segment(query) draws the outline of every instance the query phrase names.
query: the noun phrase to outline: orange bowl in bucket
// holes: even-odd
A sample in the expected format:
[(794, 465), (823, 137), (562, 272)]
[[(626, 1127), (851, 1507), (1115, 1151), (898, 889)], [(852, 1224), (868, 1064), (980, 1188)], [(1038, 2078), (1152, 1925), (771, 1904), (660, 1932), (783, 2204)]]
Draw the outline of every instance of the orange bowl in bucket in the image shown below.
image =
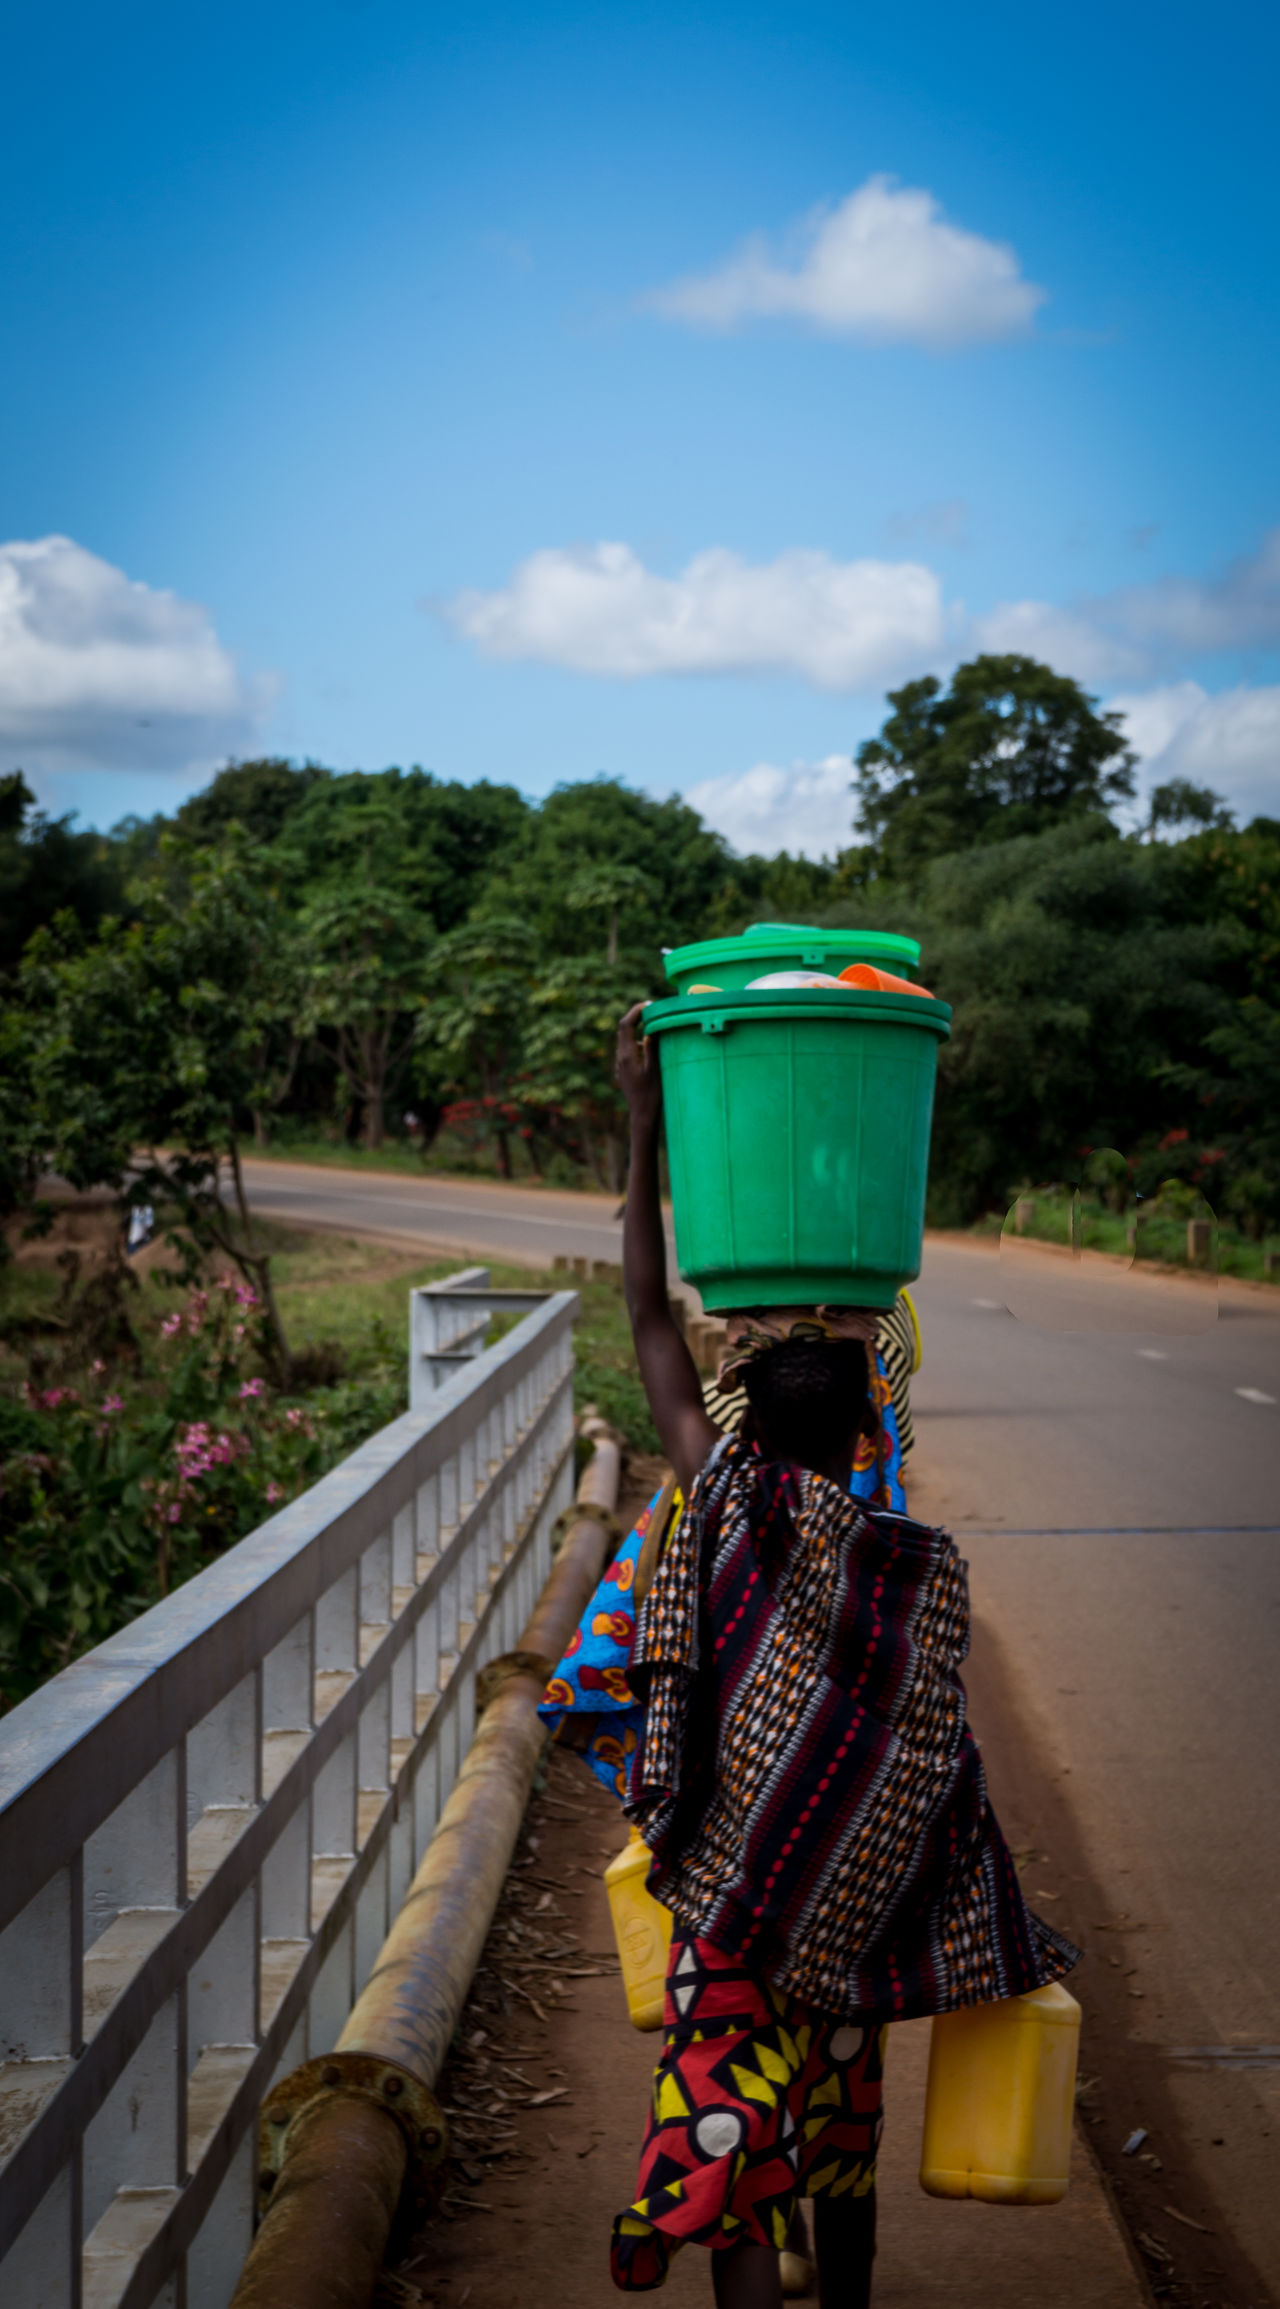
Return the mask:
[(862, 990), (909, 994), (931, 998), (931, 990), (866, 962), (855, 962), (838, 973), (840, 982)]

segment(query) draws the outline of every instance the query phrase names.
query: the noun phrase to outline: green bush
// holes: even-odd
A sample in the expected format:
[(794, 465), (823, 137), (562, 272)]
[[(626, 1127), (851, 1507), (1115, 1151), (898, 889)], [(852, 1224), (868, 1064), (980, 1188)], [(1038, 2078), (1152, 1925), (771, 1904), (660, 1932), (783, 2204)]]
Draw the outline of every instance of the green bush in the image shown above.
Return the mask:
[(207, 1291), (198, 1290), (160, 1325), (151, 1367), (113, 1384), (98, 1361), (82, 1385), (22, 1383), (17, 1394), (0, 1395), (0, 1707), (9, 1707), (62, 1667), (196, 1573), (405, 1407), (403, 1369), (393, 1365), (294, 1402), (273, 1393), (262, 1373), (262, 1312), (250, 1286), (226, 1276)]

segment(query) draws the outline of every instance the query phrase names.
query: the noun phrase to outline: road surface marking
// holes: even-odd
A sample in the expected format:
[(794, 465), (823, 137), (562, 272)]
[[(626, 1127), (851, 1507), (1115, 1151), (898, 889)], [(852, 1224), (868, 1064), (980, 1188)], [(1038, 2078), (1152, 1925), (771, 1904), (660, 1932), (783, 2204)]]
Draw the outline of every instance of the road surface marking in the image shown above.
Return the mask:
[(987, 1298), (976, 1298), (971, 1301), (972, 1306), (982, 1309), (994, 1311), (1001, 1308), (1003, 1302)]
[(1171, 2048), (1166, 2056), (1169, 2061), (1189, 2068), (1270, 2069), (1280, 2067), (1280, 2045), (1259, 2044), (1254, 2045)]
[(1137, 1355), (1143, 1358), (1153, 1360), (1165, 1360), (1169, 1359), (1167, 1352), (1147, 1347), (1136, 1350)]
[(1242, 1387), (1235, 1390), (1236, 1394), (1242, 1398), (1254, 1403), (1266, 1405), (1275, 1405), (1277, 1398), (1256, 1388)]

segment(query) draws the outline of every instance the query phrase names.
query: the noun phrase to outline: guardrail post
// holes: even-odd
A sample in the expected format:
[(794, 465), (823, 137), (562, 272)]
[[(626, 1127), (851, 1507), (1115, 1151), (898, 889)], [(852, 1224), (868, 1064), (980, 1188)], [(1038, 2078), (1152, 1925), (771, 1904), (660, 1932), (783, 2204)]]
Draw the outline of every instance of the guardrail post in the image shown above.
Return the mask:
[[(78, 1863), (60, 1870), (0, 1936), (0, 2075), (38, 2105), (46, 2100), (69, 2069), (81, 2035), (81, 1953), (83, 1898)], [(5, 2286), (14, 2285), (13, 2299), (48, 2300), (49, 2309), (71, 2309), (79, 2300), (79, 2267), (81, 2236), (80, 2160), (65, 2168), (27, 2224), (4, 2266)]]
[(449, 1277), (442, 1285), (417, 1287), (410, 1294), (409, 1392), (410, 1410), (428, 1409), (432, 1395), (449, 1373), (432, 1358), (450, 1352), (480, 1353), (486, 1325), (483, 1323), (476, 1338), (474, 1322), (465, 1339), (457, 1310), (443, 1294), (461, 1289), (486, 1289), (490, 1282), (490, 1268), (477, 1265)]

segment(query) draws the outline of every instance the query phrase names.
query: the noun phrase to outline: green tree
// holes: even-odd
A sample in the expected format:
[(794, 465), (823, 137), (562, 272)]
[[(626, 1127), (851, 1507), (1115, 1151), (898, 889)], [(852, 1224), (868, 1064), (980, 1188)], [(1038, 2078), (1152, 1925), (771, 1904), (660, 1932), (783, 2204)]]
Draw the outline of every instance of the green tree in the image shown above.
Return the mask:
[(556, 960), (540, 972), (530, 990), (528, 1020), (523, 1042), (522, 1091), (532, 1113), (542, 1116), (544, 1128), (568, 1122), (576, 1134), (580, 1153), (597, 1185), (614, 1194), (623, 1186), (627, 1109), (613, 1079), (618, 1017), (649, 991), (642, 979), (624, 967), (603, 967), (593, 959), (574, 957)]
[(248, 761), (226, 763), (207, 787), (181, 804), (175, 819), (177, 831), (194, 843), (216, 846), (231, 825), (240, 825), (256, 845), (276, 843), (312, 789), (332, 778), (330, 772), (311, 762), (298, 766), (280, 757), (265, 757)]
[[(32, 1068), (35, 1051), (33, 1020), (16, 1001), (0, 999), (0, 1225), (31, 1203), (46, 1156), (44, 1138), (33, 1095)], [(6, 1237), (0, 1231), (0, 1266), (9, 1254)]]
[(495, 914), (481, 915), (437, 941), (426, 972), (428, 1000), (416, 1023), (420, 1081), (460, 1098), (477, 1100), (496, 1144), (502, 1176), (512, 1177), (512, 1134), (518, 1123), (515, 1081), (520, 1064), (536, 946), (530, 927), (520, 917)]
[(1273, 1001), (1280, 982), (1280, 820), (1259, 817), (1238, 831), (1217, 825), (1172, 847), (1168, 852), (1169, 870), (1175, 877), (1179, 903), (1187, 918), (1230, 925), (1237, 934), (1231, 944), (1233, 962), (1225, 982), (1237, 999), (1252, 993)]
[(214, 854), (187, 855), (184, 887), (179, 896), (163, 881), (141, 889), (132, 921), (108, 918), (95, 939), (87, 940), (69, 915), (35, 937), (23, 961), (19, 990), (32, 1038), (31, 1075), (35, 1121), (49, 1161), (75, 1188), (109, 1187), (125, 1209), (149, 1205), (180, 1247), (225, 1254), (253, 1286), (267, 1317), (267, 1351), (279, 1378), (286, 1379), (291, 1361), (273, 1292), (269, 1257), (255, 1237), (244, 1190), (238, 1145), (240, 1130), (262, 1095), (259, 1069), (264, 1038), (278, 999), (280, 949), (287, 932), (271, 889), (243, 840), (233, 838)]
[[(1182, 1161), (1179, 1166), (1224, 1215), (1232, 1216), (1254, 1238), (1280, 1224), (1280, 1008), (1252, 994), (1235, 1006), (1231, 1015), (1207, 1035), (1200, 1063), (1168, 1062), (1159, 1071), (1170, 1086), (1187, 1094), (1189, 1126), (1180, 1133)], [(1168, 1168), (1168, 1140), (1155, 1149)]]
[(426, 998), (426, 965), (434, 940), (430, 922), (400, 893), (362, 877), (346, 885), (324, 889), (302, 909), (297, 926), (301, 958), (303, 1023), (321, 1036), (350, 1095), (362, 1108), (364, 1143), (373, 1150), (384, 1143), (387, 1100), (413, 1048), (417, 1018)]
[(934, 1214), (945, 1223), (965, 1223), (983, 1209), (1002, 1207), (1006, 1190), (1020, 1179), (1062, 1177), (1077, 1167), (1085, 1148), (1111, 1145), (1127, 1155), (1184, 1122), (1184, 1101), (1162, 1068), (1195, 1059), (1231, 1014), (1227, 986), (1243, 939), (1238, 925), (1190, 918), (1183, 904), (1177, 850), (1121, 837), (1106, 819), (1094, 816), (1041, 834), (984, 846), (936, 861), (922, 877), (914, 926), (923, 938), (922, 977), (954, 1010), (952, 1037), (940, 1054), (931, 1169)]
[(1145, 836), (1150, 841), (1161, 831), (1168, 832), (1193, 826), (1231, 829), (1234, 816), (1214, 791), (1181, 778), (1176, 778), (1156, 785), (1149, 794)]
[(345, 884), (354, 876), (415, 907), (426, 922), (442, 932), (459, 926), (523, 840), (531, 813), (516, 790), (482, 781), (473, 786), (444, 782), (418, 769), (324, 776), (309, 787), (282, 833), (275, 850), (285, 885), (299, 903), (331, 884)]
[(624, 905), (648, 906), (653, 896), (651, 877), (634, 865), (616, 863), (584, 865), (572, 876), (565, 890), (565, 903), (571, 912), (603, 915), (607, 918), (606, 961), (611, 970), (618, 962), (620, 921)]
[(619, 958), (644, 957), (655, 988), (661, 983), (660, 948), (703, 935), (716, 902), (727, 891), (737, 892), (736, 863), (724, 842), (678, 796), (659, 800), (602, 778), (556, 788), (531, 816), (525, 839), (492, 879), (481, 906), (520, 916), (532, 926), (540, 952), (568, 956), (598, 953), (600, 914), (617, 919), (611, 940)]
[(118, 911), (124, 903), (124, 881), (112, 843), (95, 832), (76, 832), (71, 816), (52, 819), (36, 810), (33, 796), (20, 771), (0, 778), (0, 974), (13, 971), (29, 938), (61, 912), (67, 912), (88, 932), (109, 912)]
[(983, 655), (958, 668), (946, 692), (933, 676), (916, 680), (889, 694), (891, 712), (879, 735), (858, 747), (855, 792), (874, 871), (901, 879), (912, 876), (930, 859), (981, 844), (1037, 834), (1083, 816), (1103, 816), (1113, 803), (1133, 794), (1133, 756), (1125, 742), (1119, 714), (1103, 713), (1077, 683), (1029, 657)]
[[(1215, 925), (1227, 955), (1220, 977), (1230, 1005), (1194, 1055), (1168, 1051), (1160, 1075), (1178, 1101), (1179, 1169), (1251, 1235), (1280, 1225), (1280, 876), (1280, 821), (1259, 817), (1239, 832), (1216, 825), (1168, 850), (1168, 871), (1174, 879), (1176, 902), (1187, 918)], [(1168, 1148), (1156, 1147), (1167, 1168), (1171, 1157)]]

